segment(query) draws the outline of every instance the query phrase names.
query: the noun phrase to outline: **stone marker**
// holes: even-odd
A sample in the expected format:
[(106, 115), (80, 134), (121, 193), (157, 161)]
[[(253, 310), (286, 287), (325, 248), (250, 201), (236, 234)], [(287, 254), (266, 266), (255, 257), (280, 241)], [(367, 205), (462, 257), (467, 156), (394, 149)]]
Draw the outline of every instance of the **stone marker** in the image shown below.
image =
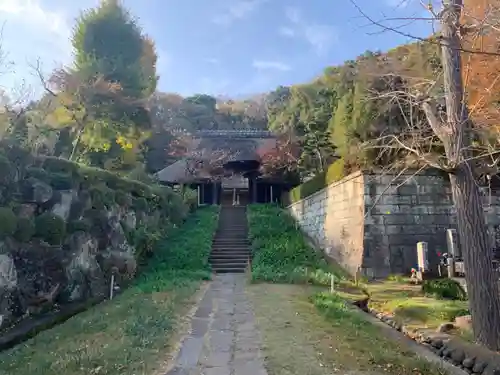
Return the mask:
[(461, 258), (462, 256), (459, 246), (458, 241), (457, 233), (456, 229), (447, 229), (446, 233), (447, 245), (448, 253), (451, 257), (456, 258)]
[(423, 275), (429, 270), (428, 257), (428, 243), (426, 242), (418, 242), (417, 245), (417, 260), (418, 264), (417, 275), (417, 280), (422, 281), (424, 277)]

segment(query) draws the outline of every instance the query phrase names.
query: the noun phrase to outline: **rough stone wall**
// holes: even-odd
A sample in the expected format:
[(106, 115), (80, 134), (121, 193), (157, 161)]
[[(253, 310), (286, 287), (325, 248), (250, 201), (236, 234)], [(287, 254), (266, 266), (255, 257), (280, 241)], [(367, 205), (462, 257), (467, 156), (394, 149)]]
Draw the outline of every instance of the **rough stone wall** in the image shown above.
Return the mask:
[(363, 257), (363, 236), (364, 224), (363, 220), (364, 210), (364, 176), (360, 173), (355, 173), (302, 200), (291, 205), (288, 210), (298, 222), (301, 228), (324, 249), (325, 253), (351, 272), (355, 272), (361, 265)]
[[(411, 268), (417, 266), (416, 243), (420, 241), (429, 242), (429, 262), (432, 269), (437, 270), (438, 254), (447, 252), (446, 237), (446, 229), (456, 228), (456, 218), (452, 202), (450, 185), (446, 176), (438, 171), (428, 170), (417, 174), (409, 174), (397, 176), (354, 173), (303, 200), (290, 205), (288, 209), (303, 230), (321, 246), (327, 254), (353, 274), (359, 267), (367, 277), (384, 277), (392, 273), (408, 273)], [(492, 247), (500, 250), (500, 193), (483, 188), (483, 201)]]
[(402, 175), (397, 178), (389, 175), (365, 175), (365, 201), (364, 252), (363, 269), (367, 276), (383, 277), (391, 273), (407, 272), (413, 267), (417, 267), (416, 243), (420, 241), (428, 242), (430, 251), (429, 256), (430, 265), (436, 265), (438, 261), (437, 252), (446, 253), (446, 230), (455, 226), (455, 217), (451, 200), (451, 189), (445, 176), (437, 172), (429, 171), (424, 173)]

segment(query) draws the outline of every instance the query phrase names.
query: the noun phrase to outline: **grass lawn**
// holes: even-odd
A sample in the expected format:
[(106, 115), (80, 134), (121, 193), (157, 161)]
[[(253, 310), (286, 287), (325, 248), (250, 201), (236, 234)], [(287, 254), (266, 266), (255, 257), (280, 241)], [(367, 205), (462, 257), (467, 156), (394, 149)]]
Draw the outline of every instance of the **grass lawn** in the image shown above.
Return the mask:
[(264, 351), (269, 375), (326, 375), (334, 373), (345, 374), (386, 374), (403, 375), (408, 374), (434, 375), (445, 373), (421, 359), (397, 343), (385, 338), (379, 328), (366, 321), (359, 312), (349, 307), (337, 296), (318, 291), (318, 287), (276, 284), (249, 285), (249, 295), (253, 304), (258, 326), (263, 337)]
[(106, 302), (74, 317), (59, 326), (41, 333), (34, 338), (8, 351), (0, 353), (0, 375), (8, 375), (153, 375), (162, 367), (176, 338), (174, 330), (181, 320), (178, 318), (187, 313), (202, 282), (210, 277), (208, 261), (212, 238), (217, 222), (217, 212), (212, 207), (198, 210), (189, 218), (186, 223), (158, 245), (149, 265), (132, 286), (114, 300)]
[(468, 313), (468, 305), (467, 301), (439, 299), (425, 296), (421, 290), (421, 286), (408, 284), (402, 281), (384, 281), (384, 282), (369, 284), (368, 289), (370, 296), (370, 307), (380, 312), (384, 312), (393, 314), (397, 320), (411, 328), (430, 328), (434, 329), (444, 322), (453, 322), (456, 316), (465, 315)]

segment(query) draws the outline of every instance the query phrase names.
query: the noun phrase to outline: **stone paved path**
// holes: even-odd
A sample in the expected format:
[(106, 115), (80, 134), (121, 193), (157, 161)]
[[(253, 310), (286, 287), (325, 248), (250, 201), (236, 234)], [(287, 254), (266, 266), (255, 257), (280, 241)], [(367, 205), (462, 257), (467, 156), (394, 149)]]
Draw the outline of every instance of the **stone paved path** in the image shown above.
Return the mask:
[(217, 275), (203, 297), (192, 319), (190, 332), (183, 341), (173, 367), (165, 375), (267, 375), (263, 362), (262, 354), (260, 348), (260, 336), (258, 332), (250, 303), (245, 294), (245, 274), (223, 274)]

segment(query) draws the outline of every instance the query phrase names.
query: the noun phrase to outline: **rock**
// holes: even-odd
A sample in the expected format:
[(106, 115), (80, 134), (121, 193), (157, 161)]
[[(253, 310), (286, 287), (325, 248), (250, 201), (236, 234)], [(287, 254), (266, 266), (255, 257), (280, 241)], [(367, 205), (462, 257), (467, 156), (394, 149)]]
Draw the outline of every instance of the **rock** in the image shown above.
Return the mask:
[(52, 198), (53, 194), (53, 190), (51, 186), (46, 183), (35, 178), (29, 178), (24, 180), (22, 186), (22, 195), (25, 202), (41, 204), (48, 202)]
[(101, 252), (98, 257), (99, 263), (103, 271), (109, 276), (113, 273), (119, 276), (119, 280), (128, 280), (132, 278), (135, 274), (137, 267), (137, 263), (135, 258), (133, 254), (126, 252), (109, 250), (111, 251)]
[(130, 211), (132, 212), (127, 212), (124, 216), (124, 222), (125, 226), (129, 229), (135, 229), (137, 224), (137, 219), (136, 215), (134, 211)]
[(16, 289), (18, 282), (17, 272), (15, 267), (14, 260), (7, 254), (0, 254), (0, 288), (8, 291)]
[(450, 356), (450, 357), (452, 361), (455, 365), (460, 365), (464, 360), (466, 356), (463, 350), (459, 349), (455, 349), (451, 351)]
[(475, 361), (475, 359), (473, 358), (466, 358), (462, 361), (462, 366), (463, 364), (464, 368), (471, 369), (473, 368)]
[(111, 215), (113, 216), (109, 216), (108, 223), (108, 227), (109, 231), (107, 235), (108, 235), (109, 243), (113, 251), (120, 251), (133, 254), (134, 250), (133, 247), (129, 244), (123, 228), (120, 222), (120, 216), (116, 215)]
[(484, 362), (476, 360), (474, 365), (472, 368), (472, 372), (478, 374), (482, 373), (486, 367), (487, 364)]
[(465, 330), (472, 330), (472, 322), (471, 315), (463, 315), (465, 316), (460, 316), (455, 318), (455, 323), (454, 323), (457, 328)]
[(71, 189), (66, 191), (60, 191), (60, 198), (59, 202), (54, 205), (52, 209), (52, 213), (60, 217), (64, 220), (67, 221), (69, 217), (72, 203), (75, 196), (74, 192)]
[(441, 339), (434, 339), (431, 341), (431, 345), (435, 348), (440, 349), (443, 345), (443, 340)]
[(65, 270), (68, 283), (65, 293), (65, 300), (70, 302), (96, 296), (103, 295), (105, 288), (105, 280), (103, 280), (103, 275), (96, 257), (98, 250), (98, 241), (85, 232), (76, 232), (70, 236), (68, 243), (71, 251), (70, 260)]
[(440, 325), (436, 330), (436, 332), (443, 333), (449, 332), (450, 331), (454, 329), (455, 327), (454, 323), (448, 322), (440, 324)]
[(497, 367), (497, 364), (489, 364), (483, 369), (482, 374), (485, 375), (500, 375), (500, 368)]

